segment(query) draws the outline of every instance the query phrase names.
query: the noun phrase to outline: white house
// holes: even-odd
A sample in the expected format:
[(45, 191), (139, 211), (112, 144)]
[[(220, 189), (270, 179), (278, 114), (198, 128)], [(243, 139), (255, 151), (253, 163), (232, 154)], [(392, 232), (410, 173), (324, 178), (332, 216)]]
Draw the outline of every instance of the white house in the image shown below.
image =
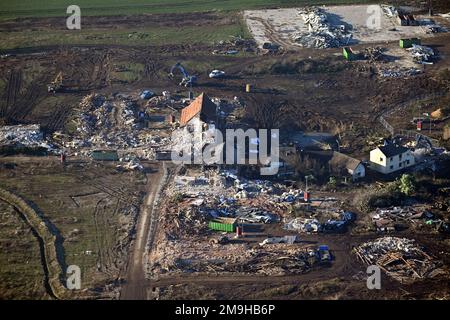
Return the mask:
[(384, 174), (387, 174), (395, 172), (414, 165), (415, 161), (414, 157), (409, 149), (405, 147), (394, 144), (388, 144), (388, 145), (376, 148), (370, 152), (370, 162), (371, 168), (375, 170)]

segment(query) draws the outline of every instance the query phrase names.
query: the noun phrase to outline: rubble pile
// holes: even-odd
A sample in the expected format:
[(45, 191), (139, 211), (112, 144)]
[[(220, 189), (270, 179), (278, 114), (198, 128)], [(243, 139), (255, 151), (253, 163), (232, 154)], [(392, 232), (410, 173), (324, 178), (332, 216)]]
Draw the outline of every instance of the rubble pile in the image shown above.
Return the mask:
[(287, 231), (288, 230), (307, 233), (317, 233), (321, 231), (322, 230), (322, 226), (320, 222), (316, 219), (295, 218), (287, 222), (284, 227)]
[(346, 30), (344, 26), (337, 27), (333, 26), (328, 22), (326, 13), (323, 9), (316, 7), (311, 7), (298, 10), (298, 13), (302, 18), (309, 31), (307, 34), (298, 34), (294, 35), (294, 41), (302, 46), (310, 48), (322, 48), (339, 47), (347, 44), (351, 38), (351, 33)]
[(256, 47), (256, 42), (252, 39), (246, 39), (239, 37), (232, 36), (230, 40), (222, 40), (217, 43), (214, 50), (213, 50), (212, 54), (217, 55), (233, 55), (237, 54), (241, 51), (246, 52), (254, 52)]
[(393, 78), (404, 78), (416, 75), (423, 72), (415, 68), (393, 68), (391, 69), (380, 69), (378, 74), (382, 77)]
[(166, 91), (164, 91), (162, 96), (155, 96), (149, 99), (145, 106), (146, 108), (155, 109), (160, 109), (164, 108), (169, 107), (176, 109), (180, 109), (186, 106), (181, 100), (179, 100), (171, 99), (170, 93)]
[(73, 136), (64, 138), (62, 142), (64, 147), (75, 152), (79, 152), (83, 154), (88, 154), (91, 150), (104, 148), (120, 150), (121, 149), (133, 149), (140, 148), (142, 149), (139, 155), (143, 158), (148, 158), (154, 156), (150, 148), (146, 148), (149, 144), (161, 142), (161, 139), (156, 139), (148, 132), (142, 130), (143, 126), (141, 119), (139, 119), (137, 105), (132, 101), (125, 98), (114, 99), (110, 101), (100, 95), (92, 94), (83, 98), (80, 103), (78, 113), (74, 116), (73, 120), (76, 126), (77, 133)]
[(56, 147), (51, 143), (44, 138), (44, 134), (41, 130), (40, 125), (36, 124), (31, 125), (2, 126), (0, 126), (0, 146), (9, 147), (13, 147), (20, 148), (18, 147), (35, 148), (43, 148), (49, 151), (56, 151)]
[(393, 6), (387, 5), (382, 4), (381, 7), (383, 11), (383, 12), (387, 17), (392, 18), (397, 17), (399, 13), (397, 9)]
[(403, 207), (392, 207), (383, 209), (379, 208), (373, 213), (371, 215), (372, 220), (374, 224), (377, 229), (377, 231), (382, 232), (400, 230), (406, 227), (405, 223), (410, 224), (418, 224), (424, 221), (433, 221), (435, 215), (420, 206), (407, 206)]
[(432, 64), (432, 58), (433, 60), (435, 54), (432, 48), (425, 46), (413, 44), (411, 48), (408, 49), (413, 58), (416, 63), (421, 64)]
[(186, 236), (189, 237), (193, 235), (206, 234), (208, 231), (208, 219), (211, 218), (200, 205), (202, 205), (204, 201), (196, 202), (189, 199), (180, 202), (175, 206), (169, 206), (165, 207), (166, 214), (160, 218), (160, 223), (164, 228), (166, 234), (169, 239), (179, 239)]
[(183, 241), (168, 241), (165, 246), (158, 246), (157, 252), (152, 253), (148, 267), (148, 272), (153, 275), (170, 272), (171, 274), (178, 273), (215, 273), (222, 274), (240, 272), (238, 273), (269, 275), (278, 275), (301, 274), (308, 271), (319, 262), (319, 258), (314, 250), (310, 248), (299, 248), (298, 246), (285, 244), (281, 247), (275, 245), (262, 248), (252, 248), (245, 244), (230, 243), (228, 244), (218, 244), (205, 242), (201, 244)]
[(354, 213), (347, 211), (340, 210), (339, 216), (333, 219), (329, 219), (325, 221), (320, 221), (316, 218), (304, 218), (300, 217), (289, 220), (284, 224), (284, 229), (297, 232), (304, 233), (342, 233), (346, 231), (348, 226), (355, 220), (356, 216)]
[(427, 254), (416, 244), (415, 240), (403, 238), (389, 237), (384, 237), (363, 244), (355, 248), (354, 252), (361, 261), (368, 265), (377, 265), (385, 271), (388, 275), (397, 280), (403, 282), (412, 282), (417, 279), (427, 278), (435, 276), (444, 271), (440, 267), (440, 263), (436, 262), (432, 257)]
[(371, 63), (374, 62), (383, 61), (384, 59), (384, 53), (385, 49), (380, 47), (369, 47), (364, 50), (363, 55), (364, 59)]

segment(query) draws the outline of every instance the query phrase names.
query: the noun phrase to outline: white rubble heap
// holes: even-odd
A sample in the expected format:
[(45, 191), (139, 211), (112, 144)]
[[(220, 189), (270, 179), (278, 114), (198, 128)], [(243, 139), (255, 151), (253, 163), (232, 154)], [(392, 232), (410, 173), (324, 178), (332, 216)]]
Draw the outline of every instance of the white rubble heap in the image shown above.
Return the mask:
[(392, 18), (397, 17), (398, 15), (398, 10), (393, 6), (387, 5), (383, 5), (382, 3), (381, 7), (383, 11), (383, 12), (387, 17)]
[[(125, 99), (117, 99), (110, 101), (103, 96), (91, 94), (82, 99), (80, 106), (80, 112), (74, 120), (77, 127), (77, 134), (69, 140), (64, 142), (64, 147), (83, 154), (88, 154), (91, 150), (108, 148), (109, 149), (136, 151), (140, 158), (147, 159), (154, 157), (153, 148), (166, 144), (168, 140), (151, 134), (147, 131), (143, 129), (143, 125), (138, 118), (138, 109), (133, 101)], [(130, 164), (130, 166), (135, 166), (135, 164)]]
[(378, 74), (382, 77), (391, 78), (404, 78), (422, 73), (422, 71), (418, 69), (414, 68), (396, 68), (394, 69), (380, 69)]
[(383, 237), (364, 243), (356, 248), (352, 251), (358, 256), (358, 258), (368, 265), (379, 265), (390, 276), (399, 281), (406, 283), (411, 282), (419, 278), (432, 278), (445, 271), (441, 268), (442, 263), (424, 252), (417, 244), (414, 239), (391, 237)]
[(323, 9), (316, 7), (299, 9), (298, 15), (301, 16), (309, 30), (309, 33), (305, 34), (295, 34), (293, 38), (295, 42), (302, 46), (310, 48), (322, 48), (339, 47), (345, 45), (347, 45), (352, 36), (345, 28), (340, 26), (338, 27), (332, 26), (328, 21), (326, 13)]
[(433, 64), (431, 61), (435, 54), (432, 48), (425, 46), (413, 44), (412, 48), (406, 49), (409, 51), (413, 58), (416, 63), (421, 64)]
[[(275, 208), (284, 207), (285, 204), (303, 200), (303, 191), (291, 189), (281, 184), (265, 180), (251, 180), (239, 177), (234, 172), (227, 170), (218, 170), (210, 169), (201, 174), (191, 175), (179, 175), (175, 176), (173, 184), (168, 188), (172, 194), (180, 194), (187, 198), (192, 198), (195, 205), (204, 208), (208, 214), (214, 217), (221, 216), (228, 217), (237, 215), (240, 213), (245, 214), (247, 209), (255, 211), (255, 207)], [(251, 203), (248, 208), (242, 204), (246, 202)], [(241, 201), (241, 206), (236, 204)]]
[(3, 126), (0, 127), (0, 146), (26, 147), (29, 148), (43, 148), (49, 151), (56, 151), (56, 147), (49, 142), (44, 139), (44, 135), (41, 130), (40, 125), (36, 124), (30, 125)]

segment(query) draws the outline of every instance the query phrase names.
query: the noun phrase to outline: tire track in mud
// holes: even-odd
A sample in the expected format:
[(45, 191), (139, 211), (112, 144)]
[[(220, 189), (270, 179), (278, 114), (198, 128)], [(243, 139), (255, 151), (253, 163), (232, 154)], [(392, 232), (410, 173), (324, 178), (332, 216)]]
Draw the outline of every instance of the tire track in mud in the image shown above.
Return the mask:
[(97, 202), (94, 212), (95, 238), (97, 246), (98, 259), (97, 262), (97, 269), (111, 277), (113, 276), (111, 268), (114, 266), (113, 258), (111, 250), (111, 247), (106, 235), (109, 232), (104, 232), (110, 226), (106, 213), (106, 208), (108, 207), (108, 203), (109, 197), (104, 197)]
[(0, 117), (7, 117), (9, 110), (16, 102), (20, 92), (22, 80), (22, 71), (18, 69), (13, 69), (10, 73), (9, 77), (8, 77), (6, 89), (4, 94), (3, 101), (4, 101), (0, 110)]
[(265, 30), (265, 34), (271, 41), (280, 45), (281, 46), (286, 50), (299, 50), (300, 48), (288, 42), (289, 41), (282, 38), (282, 37), (278, 35), (276, 29), (275, 31), (272, 25), (271, 25), (265, 20), (261, 18), (257, 17), (253, 17), (251, 18), (259, 22), (264, 26)]
[(11, 107), (7, 115), (10, 119), (19, 122), (23, 122), (33, 109), (37, 105), (45, 98), (46, 94), (42, 88), (42, 83), (45, 83), (45, 77), (40, 77), (35, 79), (26, 90), (25, 94), (18, 99)]
[(66, 107), (62, 105), (57, 106), (56, 104), (54, 107), (57, 111), (53, 113), (53, 115), (51, 119), (47, 122), (47, 126), (46, 126), (49, 131), (54, 131), (63, 129), (66, 118), (69, 112), (68, 111)]

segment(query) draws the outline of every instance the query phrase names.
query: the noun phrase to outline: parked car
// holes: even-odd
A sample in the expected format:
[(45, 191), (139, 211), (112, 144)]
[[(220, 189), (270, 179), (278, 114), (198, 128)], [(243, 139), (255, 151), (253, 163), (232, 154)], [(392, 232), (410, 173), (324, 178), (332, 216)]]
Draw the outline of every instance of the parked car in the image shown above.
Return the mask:
[(327, 245), (320, 245), (317, 250), (317, 256), (320, 262), (321, 263), (329, 264), (332, 260), (332, 256)]
[(338, 220), (329, 220), (322, 225), (322, 231), (325, 233), (345, 233), (347, 229), (347, 223), (346, 221)]
[(356, 219), (356, 214), (352, 212), (348, 211), (344, 211), (341, 216), (341, 218), (342, 220), (350, 223), (351, 222), (355, 221)]
[(225, 77), (225, 72), (220, 70), (213, 70), (209, 75), (210, 78), (215, 78), (213, 79), (221, 78)]
[(141, 92), (140, 97), (142, 99), (148, 99), (152, 98), (155, 94), (151, 91), (149, 90), (145, 90)]
[(257, 223), (262, 223), (264, 222), (260, 219), (256, 217), (252, 216), (244, 216), (240, 217), (240, 219), (242, 222)]

